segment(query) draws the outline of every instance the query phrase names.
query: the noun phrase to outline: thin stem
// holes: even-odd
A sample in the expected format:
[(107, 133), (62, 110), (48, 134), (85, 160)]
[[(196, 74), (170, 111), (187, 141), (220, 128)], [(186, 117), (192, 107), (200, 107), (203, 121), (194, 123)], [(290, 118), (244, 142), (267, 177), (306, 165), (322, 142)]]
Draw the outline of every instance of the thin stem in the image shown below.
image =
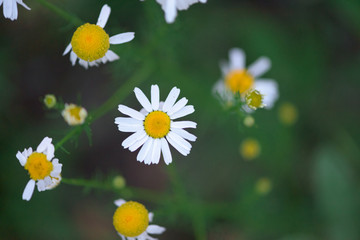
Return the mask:
[(79, 18), (75, 16), (68, 13), (62, 9), (51, 3), (45, 0), (37, 0), (39, 3), (46, 7), (50, 10), (57, 14), (57, 15), (61, 17), (75, 26), (79, 26), (83, 24), (84, 22)]
[(103, 104), (98, 108), (90, 113), (85, 123), (82, 125), (75, 127), (71, 130), (55, 145), (55, 149), (57, 149), (77, 134), (80, 134), (84, 128), (85, 124), (90, 126), (92, 122), (103, 116), (105, 114), (113, 109), (131, 93), (133, 89), (144, 81), (150, 74), (153, 68), (152, 64), (148, 63), (150, 64), (140, 70), (130, 78), (121, 86), (117, 89), (113, 95)]

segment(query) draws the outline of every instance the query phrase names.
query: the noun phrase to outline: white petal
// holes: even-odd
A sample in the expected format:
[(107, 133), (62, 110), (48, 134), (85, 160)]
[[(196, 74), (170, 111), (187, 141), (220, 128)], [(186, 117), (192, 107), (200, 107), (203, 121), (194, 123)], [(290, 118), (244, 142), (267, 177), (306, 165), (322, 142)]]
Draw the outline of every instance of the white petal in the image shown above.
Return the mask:
[(164, 160), (164, 161), (167, 165), (171, 163), (172, 161), (172, 157), (169, 146), (165, 138), (162, 138), (161, 141), (161, 147), (162, 153)]
[(45, 184), (44, 180), (38, 180), (37, 183), (37, 187), (39, 192), (46, 190), (45, 189)]
[(230, 72), (230, 67), (228, 62), (224, 61), (220, 61), (220, 63), (219, 63), (222, 74), (225, 76)]
[(170, 92), (164, 103), (163, 109), (161, 109), (165, 112), (168, 112), (173, 106), (177, 99), (180, 93), (180, 89), (179, 89), (175, 87), (170, 91)]
[(152, 138), (148, 138), (148, 139), (142, 147), (137, 156), (137, 161), (142, 162), (144, 161), (152, 146), (154, 139)]
[(100, 27), (104, 28), (108, 20), (111, 10), (111, 9), (106, 3), (102, 8), (96, 25), (100, 26)]
[(269, 109), (272, 108), (276, 100), (278, 99), (279, 95), (278, 85), (276, 81), (269, 79), (260, 79), (255, 81), (254, 88), (259, 91), (264, 96), (263, 101), (265, 108)]
[(3, 6), (3, 13), (5, 18), (8, 18), (12, 20), (16, 20), (13, 18), (12, 19), (13, 4), (17, 5), (15, 4), (17, 3), (12, 0), (8, 1), (5, 0)]
[(119, 123), (118, 128), (118, 130), (122, 132), (136, 132), (144, 128), (143, 127), (142, 125), (120, 125)]
[(47, 160), (51, 161), (53, 159), (54, 155), (55, 148), (53, 144), (50, 143), (47, 147), (46, 150), (47, 151), (43, 153), (46, 154)]
[(120, 59), (120, 57), (115, 53), (111, 50), (108, 50), (105, 55), (105, 56), (110, 62)]
[(238, 69), (244, 69), (245, 67), (245, 54), (242, 49), (236, 48), (234, 48), (229, 51), (230, 67), (231, 70)]
[(265, 57), (261, 57), (252, 64), (250, 66), (248, 69), (249, 73), (253, 75), (254, 79), (255, 78), (260, 76), (269, 70), (271, 66), (271, 62), (269, 58)]
[(48, 176), (44, 178), (45, 187), (46, 186), (53, 184), (52, 183), (52, 181), (50, 177)]
[(148, 217), (149, 218), (149, 222), (152, 222), (153, 220), (154, 214), (151, 212), (149, 212)]
[(27, 158), (25, 158), (23, 154), (19, 151), (18, 151), (16, 155), (16, 156), (19, 161), (22, 167), (23, 166), (26, 164)]
[(146, 133), (144, 130), (139, 130), (141, 131), (135, 132), (135, 133), (131, 135), (122, 142), (122, 145), (125, 149), (132, 145), (136, 142), (144, 137), (145, 137)]
[(139, 140), (129, 147), (129, 150), (132, 152), (136, 151), (139, 147), (145, 143), (149, 137), (147, 135), (145, 136), (141, 139)]
[(69, 53), (72, 48), (72, 47), (71, 43), (69, 43), (65, 50), (63, 54), (63, 56)]
[(127, 202), (123, 199), (117, 199), (119, 200), (115, 200), (114, 203), (115, 205), (119, 207), (123, 204)]
[(27, 184), (22, 195), (22, 199), (25, 200), (29, 201), (31, 199), (35, 186), (35, 182), (32, 178)]
[(159, 101), (160, 95), (159, 97), (160, 92), (159, 94), (159, 89), (158, 85), (152, 85), (151, 88), (151, 101), (153, 110), (158, 110), (159, 108), (159, 103), (160, 99)]
[(152, 234), (162, 234), (166, 229), (163, 227), (156, 225), (149, 225), (147, 229), (146, 230), (147, 233)]
[(70, 56), (70, 60), (72, 64), (73, 67), (76, 63), (77, 57), (77, 56), (73, 51), (71, 51)]
[(184, 148), (190, 151), (190, 150), (192, 147), (190, 143), (175, 133), (176, 132), (171, 131), (168, 134), (168, 136), (179, 144)]
[(125, 236), (121, 235), (118, 231), (117, 233), (121, 238), (122, 240), (126, 240)]
[(189, 99), (187, 99), (185, 97), (181, 98), (168, 112), (169, 117), (170, 116), (175, 113), (181, 109), (187, 104), (188, 100)]
[(172, 23), (174, 22), (177, 15), (176, 4), (176, 0), (167, 0), (165, 3), (164, 9), (165, 15), (165, 19), (167, 23)]
[(167, 134), (166, 138), (169, 143), (178, 151), (183, 155), (186, 156), (188, 155), (190, 151), (185, 149), (186, 148), (184, 148), (179, 144), (171, 138), (167, 137), (169, 136)]
[(182, 109), (170, 116), (170, 117), (172, 120), (183, 117), (192, 113), (195, 111), (194, 107), (191, 105), (189, 105), (182, 108)]
[(88, 62), (82, 59), (79, 59), (79, 64), (85, 68), (86, 69), (88, 69), (88, 64), (89, 66)]
[(134, 37), (135, 33), (133, 32), (125, 32), (127, 33), (123, 33), (115, 35), (109, 38), (110, 45), (111, 44), (120, 44), (128, 42), (134, 39)]
[(206, 0), (198, 0), (202, 3), (206, 3), (208, 1)]
[(18, 9), (17, 4), (14, 0), (12, 11), (11, 20), (14, 20), (18, 18)]
[(127, 126), (135, 126), (144, 124), (142, 123), (144, 122), (133, 118), (127, 117), (118, 117), (116, 118), (115, 119), (115, 124), (117, 124)]
[(145, 110), (149, 112), (153, 111), (152, 107), (150, 102), (144, 93), (140, 89), (136, 87), (134, 90), (136, 97), (139, 102)]
[(197, 137), (194, 135), (190, 133), (183, 129), (179, 128), (173, 128), (170, 130), (174, 132), (185, 139), (189, 140), (190, 141), (196, 141)]
[(197, 125), (195, 122), (191, 121), (179, 121), (175, 122), (171, 122), (171, 128), (196, 128), (196, 124)]
[(18, 4), (22, 5), (25, 9), (30, 10), (31, 10), (25, 3), (24, 4), (22, 0), (17, 0)]
[(155, 139), (154, 142), (153, 146), (152, 161), (151, 163), (156, 164), (158, 164), (160, 160), (161, 150), (161, 140), (159, 139)]
[(145, 116), (139, 112), (135, 110), (124, 105), (119, 104), (121, 105), (118, 106), (118, 110), (122, 113), (136, 119), (140, 120), (144, 120), (145, 118)]
[(52, 139), (48, 137), (45, 137), (42, 141), (38, 146), (36, 152), (42, 153), (42, 152), (46, 150), (49, 144), (51, 144)]

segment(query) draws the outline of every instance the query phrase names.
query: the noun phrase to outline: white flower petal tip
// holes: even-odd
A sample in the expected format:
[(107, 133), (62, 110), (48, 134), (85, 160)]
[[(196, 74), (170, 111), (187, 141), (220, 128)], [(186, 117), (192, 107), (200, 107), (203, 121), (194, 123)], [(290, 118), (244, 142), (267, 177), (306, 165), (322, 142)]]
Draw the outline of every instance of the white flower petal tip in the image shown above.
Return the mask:
[(12, 21), (17, 20), (18, 16), (18, 8), (17, 4), (18, 4), (24, 7), (25, 9), (30, 10), (32, 10), (21, 0), (1, 0), (0, 3), (0, 7), (3, 3), (3, 11), (4, 17), (11, 20)]
[(104, 5), (103, 6), (99, 15), (99, 17), (96, 25), (100, 26), (100, 27), (104, 28), (106, 24), (111, 12), (111, 8), (106, 4)]
[(186, 105), (189, 100), (184, 97), (177, 102), (176, 101), (180, 93), (180, 89), (173, 87), (166, 98), (165, 102), (160, 102), (160, 90), (158, 85), (151, 85), (151, 102), (139, 88), (135, 88), (134, 92), (138, 100), (143, 108), (140, 112), (126, 106), (120, 104), (118, 108), (120, 112), (130, 117), (130, 118), (119, 117), (114, 119), (120, 131), (125, 132), (134, 132), (122, 142), (122, 146), (133, 152), (140, 148), (140, 150), (135, 159), (147, 165), (154, 164), (158, 164), (162, 155), (164, 161), (167, 165), (172, 162), (172, 158), (169, 143), (185, 157), (190, 153), (192, 146), (188, 141), (196, 142), (196, 136), (183, 129), (186, 128), (196, 128), (197, 124), (191, 121), (175, 121), (173, 120), (193, 113), (196, 109), (191, 105)]
[(126, 202), (124, 199), (117, 199), (119, 200), (115, 200), (114, 203), (115, 205), (119, 207)]
[(109, 38), (110, 45), (111, 44), (120, 44), (128, 42), (134, 39), (135, 37), (135, 33), (133, 32), (126, 32), (128, 33), (123, 33), (115, 35)]
[(22, 199), (28, 201), (31, 199), (35, 186), (35, 181), (31, 179), (27, 184), (24, 190), (22, 195)]

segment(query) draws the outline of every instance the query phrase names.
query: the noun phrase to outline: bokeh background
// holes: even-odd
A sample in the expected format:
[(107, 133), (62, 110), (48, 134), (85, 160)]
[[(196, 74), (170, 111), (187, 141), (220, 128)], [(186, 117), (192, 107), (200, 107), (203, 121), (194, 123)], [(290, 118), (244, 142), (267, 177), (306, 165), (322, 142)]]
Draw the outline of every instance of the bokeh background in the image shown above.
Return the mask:
[[(360, 240), (360, 153), (359, 149), (360, 137), (360, 80), (360, 1), (354, 0), (210, 0), (205, 4), (194, 4), (189, 10), (179, 12), (174, 24), (166, 25), (160, 5), (153, 0), (142, 2), (134, 0), (78, 1), (63, 0), (50, 2), (86, 22), (95, 23), (103, 3), (109, 4), (112, 10), (106, 29), (109, 35), (130, 31), (137, 32), (133, 42), (110, 47), (122, 58), (118, 61), (86, 70), (78, 65), (72, 67), (68, 56), (61, 56), (76, 27), (43, 5), (41, 0), (24, 0), (33, 10), (28, 11), (19, 6), (19, 19), (13, 22), (1, 17), (0, 54), (0, 157), (0, 239), (119, 239), (112, 225), (112, 216), (116, 208), (112, 201), (121, 197), (140, 201), (155, 213), (155, 222), (168, 229), (159, 239), (318, 240)], [(174, 85), (181, 89), (181, 97), (186, 96), (197, 111), (186, 118), (198, 122), (198, 128), (191, 131), (198, 137), (189, 156), (184, 157), (172, 149), (174, 163), (169, 169), (162, 160), (158, 165), (147, 166), (136, 161), (136, 154), (122, 148), (121, 143), (129, 134), (119, 132), (113, 121), (120, 114), (115, 107), (91, 125), (92, 141), (90, 145), (85, 133), (63, 145), (68, 152), (57, 150), (56, 155), (63, 164), (62, 177), (69, 178), (96, 179), (110, 182), (115, 175), (122, 175), (129, 186), (149, 190), (148, 194), (140, 197), (97, 189), (84, 188), (63, 183), (53, 191), (35, 192), (30, 202), (21, 200), (22, 192), (28, 180), (28, 176), (15, 157), (17, 151), (31, 146), (36, 147), (45, 135), (51, 137), (56, 144), (70, 129), (57, 111), (47, 111), (42, 102), (42, 97), (50, 92), (66, 102), (80, 103), (91, 112), (101, 106), (118, 88), (139, 71), (147, 72), (143, 82), (139, 86), (149, 96), (151, 84), (159, 84), (162, 100)], [(248, 129), (236, 113), (225, 111), (211, 93), (213, 84), (221, 77), (218, 61), (228, 59), (228, 50), (233, 47), (244, 48), (248, 65), (262, 55), (272, 59), (272, 68), (265, 76), (279, 82), (280, 98), (272, 110), (259, 110), (254, 113), (255, 124)], [(239, 153), (240, 144), (247, 138), (257, 139), (261, 149), (259, 155), (250, 162)], [(279, 112), (284, 103), (291, 103), (297, 113), (297, 118), (288, 125), (280, 119)], [(131, 90), (122, 103), (134, 108), (140, 107)], [(257, 180), (266, 178), (266, 184), (259, 188)]]

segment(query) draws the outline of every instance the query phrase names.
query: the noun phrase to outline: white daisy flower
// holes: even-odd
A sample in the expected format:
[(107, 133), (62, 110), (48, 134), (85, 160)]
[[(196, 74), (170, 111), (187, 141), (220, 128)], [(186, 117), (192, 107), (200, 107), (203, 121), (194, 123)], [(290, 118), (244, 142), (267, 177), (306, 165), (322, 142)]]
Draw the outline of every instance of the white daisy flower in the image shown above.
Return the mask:
[(153, 219), (153, 213), (148, 213), (148, 210), (141, 204), (137, 202), (131, 201), (126, 202), (125, 200), (119, 199), (114, 202), (118, 207), (113, 216), (113, 224), (119, 236), (124, 240), (157, 240), (149, 235), (150, 234), (162, 234), (165, 230), (165, 228), (157, 225), (149, 225)]
[(80, 106), (73, 104), (65, 104), (65, 107), (63, 111), (62, 112), (62, 116), (63, 116), (65, 121), (71, 126), (83, 124), (87, 116), (87, 112), (86, 109)]
[(54, 153), (55, 149), (51, 138), (45, 137), (34, 152), (31, 147), (21, 152), (19, 150), (16, 156), (20, 163), (28, 172), (31, 178), (27, 184), (22, 195), (22, 199), (29, 201), (31, 198), (36, 184), (39, 192), (51, 189), (58, 185), (61, 180), (61, 176), (62, 164), (60, 164), (58, 159), (54, 157)]
[[(223, 79), (220, 80), (215, 84), (214, 89), (215, 93), (219, 95), (225, 102), (232, 101), (235, 93), (240, 93), (241, 96), (245, 98), (246, 94), (253, 90), (258, 90), (252, 93), (261, 93), (261, 96), (253, 94), (250, 94), (257, 98), (261, 98), (263, 106), (268, 109), (272, 108), (279, 95), (277, 82), (271, 79), (258, 78), (270, 69), (271, 65), (270, 59), (266, 57), (261, 57), (247, 68), (245, 65), (245, 54), (242, 49), (234, 48), (229, 51), (229, 63), (225, 62), (221, 64), (221, 68), (223, 75)], [(249, 102), (249, 98), (245, 101)], [(261, 107), (261, 104), (257, 107)]]
[(18, 11), (17, 4), (18, 4), (22, 5), (25, 9), (30, 10), (32, 10), (21, 0), (0, 0), (0, 7), (3, 3), (3, 11), (4, 17), (9, 19), (13, 21), (17, 19), (18, 17)]
[(206, 0), (156, 0), (162, 7), (162, 8), (165, 13), (165, 19), (167, 23), (172, 23), (174, 22), (177, 15), (177, 10), (187, 10), (191, 4), (198, 3), (198, 2), (205, 3), (208, 1)]
[(180, 89), (173, 87), (165, 101), (160, 103), (159, 90), (158, 85), (151, 85), (151, 103), (139, 88), (134, 89), (136, 97), (143, 108), (140, 112), (123, 105), (118, 105), (118, 110), (122, 113), (131, 117), (119, 117), (115, 118), (115, 122), (118, 126), (119, 131), (126, 132), (135, 132), (122, 142), (122, 146), (129, 149), (132, 152), (136, 150), (141, 146), (142, 147), (137, 156), (137, 160), (146, 164), (159, 164), (161, 151), (166, 164), (172, 163), (172, 158), (168, 142), (185, 157), (190, 153), (192, 146), (187, 140), (192, 141), (196, 140), (197, 137), (183, 129), (186, 128), (196, 128), (197, 123), (190, 121), (174, 121), (174, 120), (190, 114), (195, 111), (192, 105), (186, 106), (188, 100), (184, 97), (175, 103), (180, 93)]
[(111, 37), (105, 32), (103, 28), (104, 28), (110, 15), (111, 9), (106, 3), (102, 8), (96, 25), (94, 24), (87, 23), (79, 27), (74, 33), (70, 44), (66, 48), (63, 54), (64, 56), (70, 52), (70, 60), (73, 66), (75, 65), (78, 58), (79, 58), (79, 64), (85, 68), (96, 66), (100, 63), (104, 63), (104, 64), (108, 61), (112, 62), (119, 59), (119, 56), (109, 49), (111, 44), (120, 44), (128, 42), (134, 39), (134, 32), (130, 32), (118, 34)]

